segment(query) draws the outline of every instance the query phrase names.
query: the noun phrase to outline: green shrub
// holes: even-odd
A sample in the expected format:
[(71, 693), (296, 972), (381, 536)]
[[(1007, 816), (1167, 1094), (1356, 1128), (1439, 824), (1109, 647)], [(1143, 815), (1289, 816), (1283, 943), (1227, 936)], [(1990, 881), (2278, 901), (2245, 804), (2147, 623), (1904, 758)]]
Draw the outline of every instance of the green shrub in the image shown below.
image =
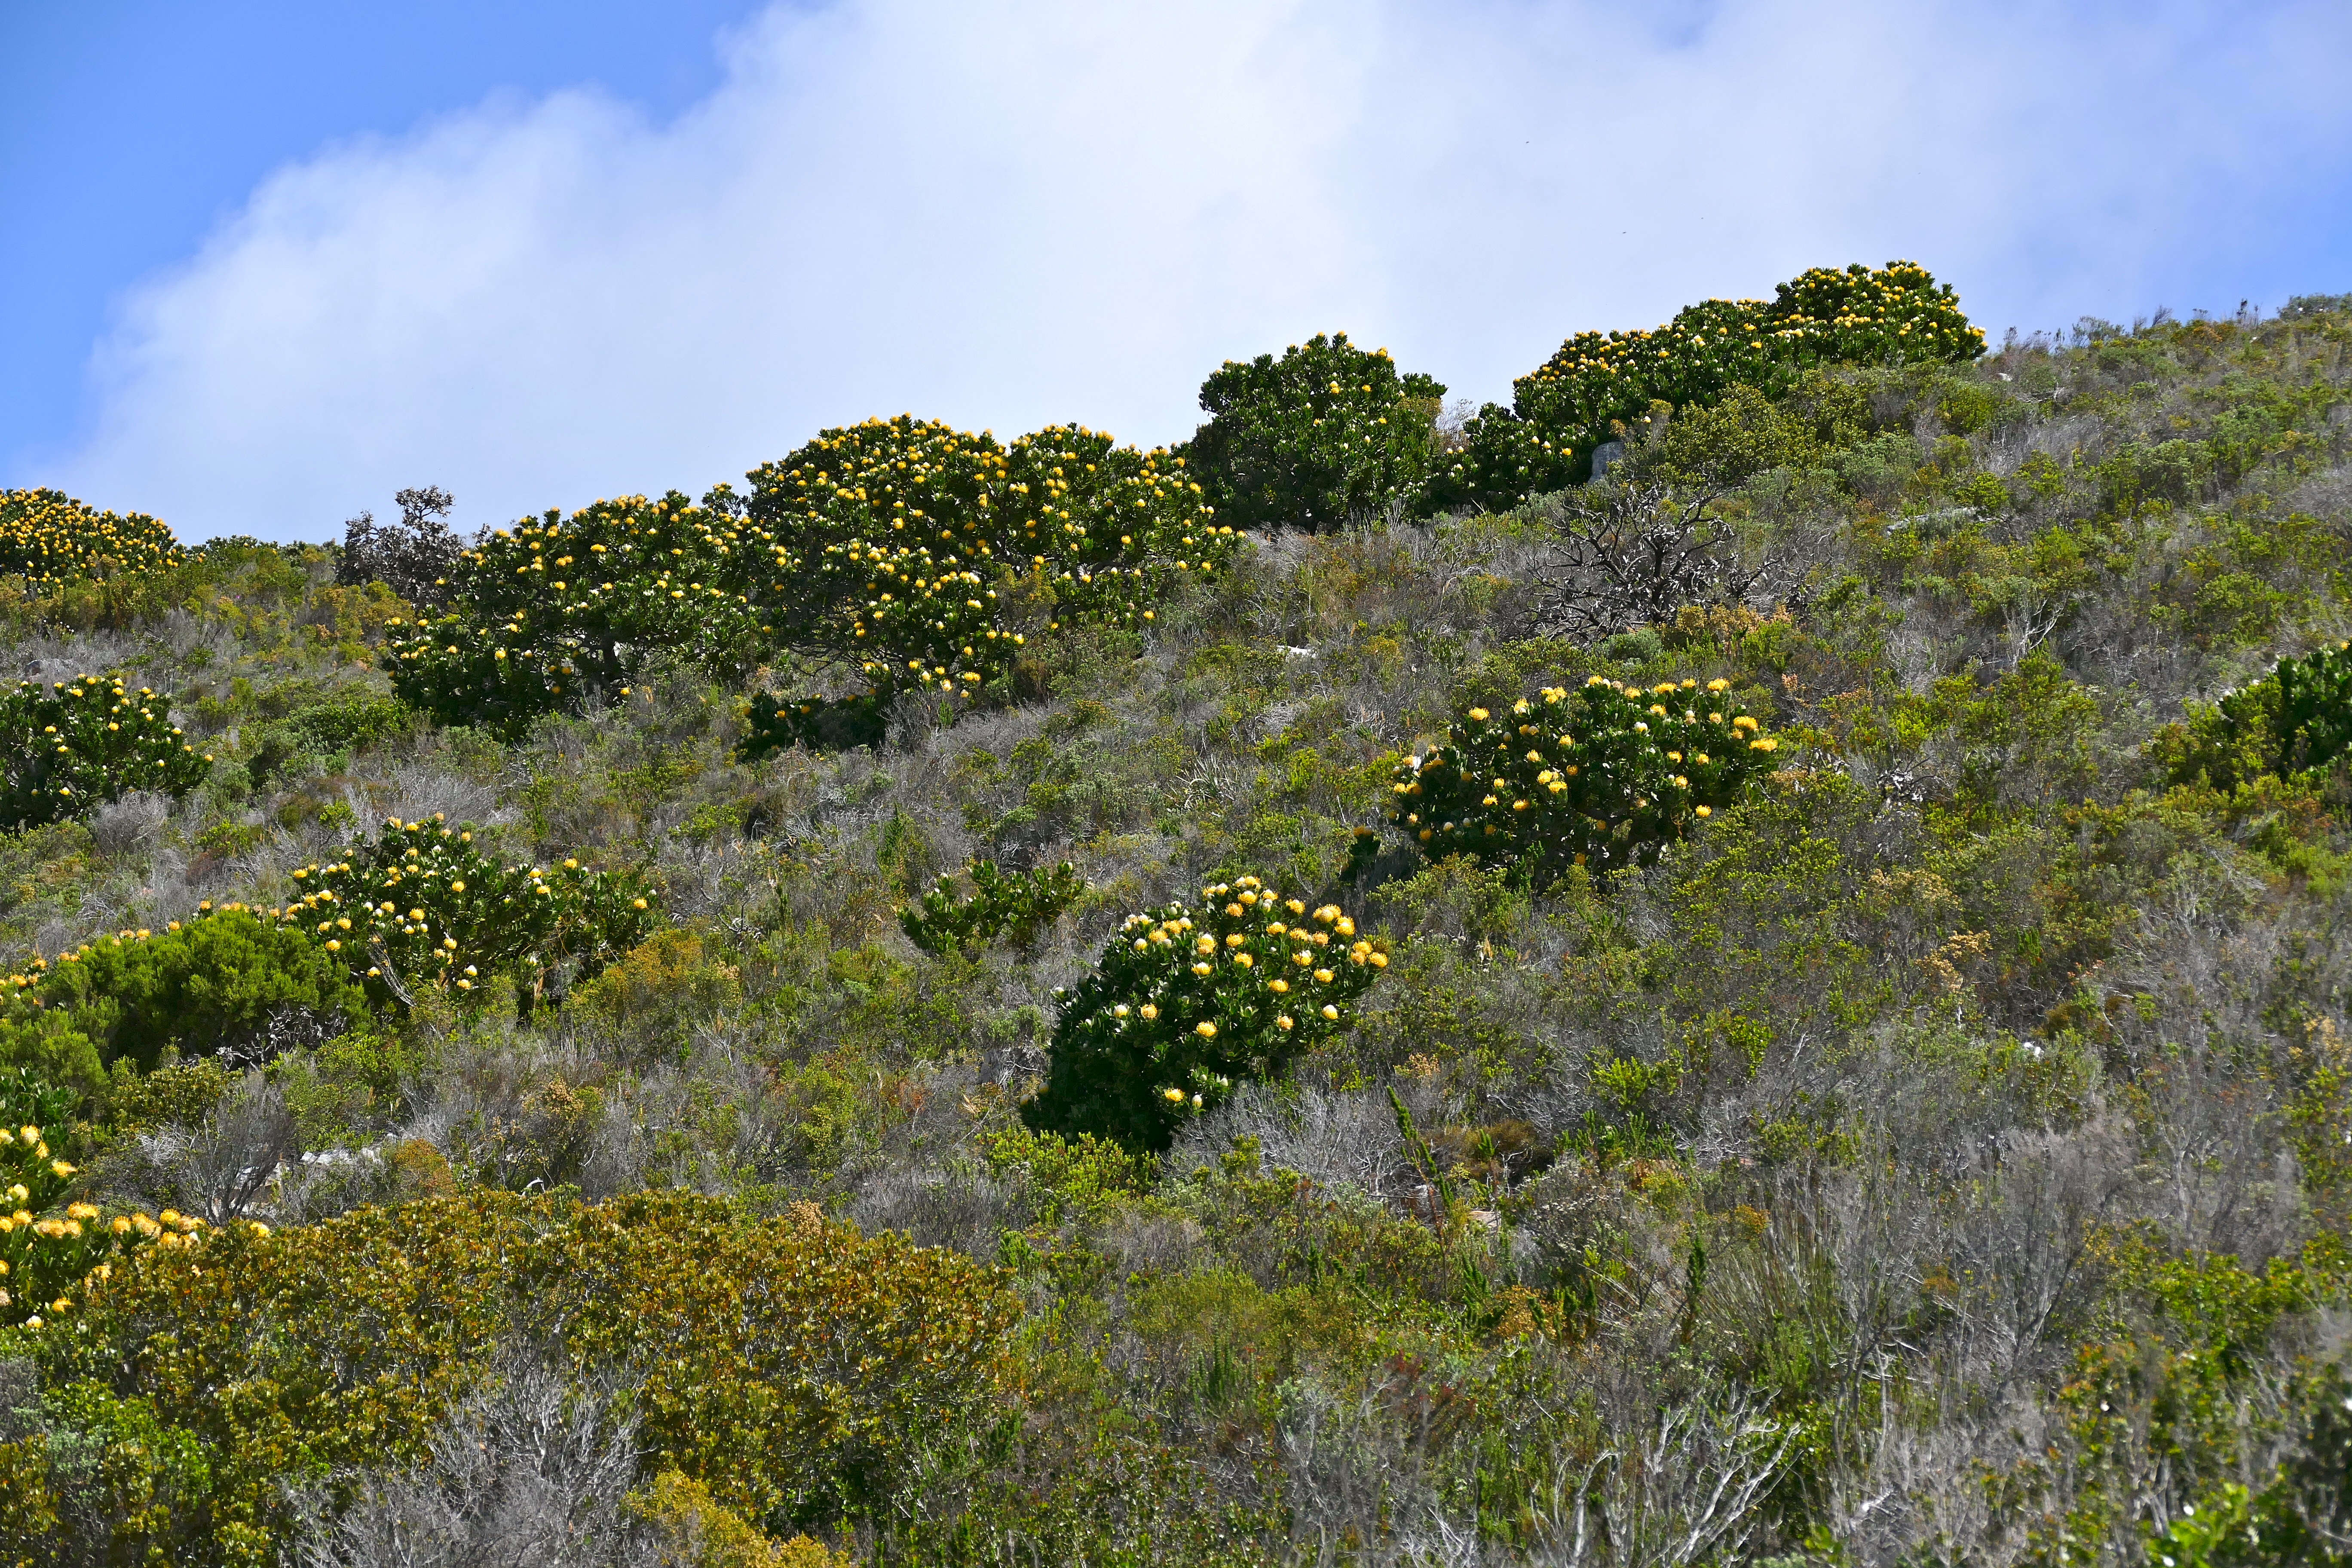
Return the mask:
[(2282, 658), (2270, 674), (2224, 697), (2216, 704), (2189, 703), (2186, 720), (2160, 730), (2150, 739), (2147, 753), (2172, 784), (2205, 783), (2225, 791), (2251, 783), (2265, 772), (2284, 779), (2327, 769), (2352, 746), (2352, 643), (2341, 643), (2299, 658)]
[(1420, 482), (1435, 453), (1434, 424), (1445, 388), (1424, 374), (1400, 375), (1386, 350), (1363, 352), (1339, 334), (1318, 334), (1279, 357), (1263, 353), (1248, 363), (1229, 361), (1202, 383), (1198, 402), (1210, 417), (1186, 447), (1223, 521), (1245, 527), (1329, 530), (1372, 513)]
[(1961, 314), (1952, 290), (1915, 264), (1896, 260), (1883, 268), (1814, 268), (1778, 287), (1774, 300), (1711, 300), (1687, 307), (1657, 330), (1575, 333), (1541, 367), (1515, 381), (1512, 407), (1489, 405), (1469, 424), (1453, 460), (1434, 471), (1415, 504), (1423, 513), (1467, 504), (1499, 508), (1582, 477), (1594, 447), (1662, 402), (1679, 409), (1711, 405), (1741, 385), (1777, 400), (1811, 367), (1838, 363), (1966, 363), (1983, 353), (1984, 335)]
[(352, 1017), (365, 1016), (366, 1000), (337, 961), (305, 934), (237, 909), (215, 912), (161, 932), (126, 931), (100, 939), (0, 984), (0, 1058), (89, 1091), (103, 1084), (105, 1068), (119, 1059), (152, 1071), (167, 1049), (190, 1057), (251, 1044), (264, 1036), (273, 1016), (289, 1012)]
[(1129, 917), (1103, 951), (1094, 972), (1060, 1000), (1045, 1090), (1023, 1110), (1030, 1125), (1071, 1135), (1092, 1133), (1136, 1150), (1164, 1150), (1184, 1121), (1221, 1103), (1237, 1080), (1276, 1080), (1303, 1053), (1345, 1029), (1354, 1003), (1389, 963), (1385, 944), (1356, 937), (1356, 923), (1333, 904), (1308, 912), (1304, 900), (1285, 898), (1252, 875), (1203, 888), (1199, 905), (1179, 902)]
[(975, 889), (972, 898), (960, 904), (951, 898), (952, 878), (943, 873), (940, 887), (924, 895), (919, 906), (899, 910), (900, 926), (919, 949), (938, 955), (959, 951), (969, 954), (1006, 935), (1016, 946), (1026, 949), (1086, 890), (1086, 883), (1070, 863), (1004, 874), (989, 859), (975, 863), (968, 873)]
[(177, 564), (184, 556), (168, 527), (152, 516), (99, 511), (52, 489), (0, 490), (0, 576), (22, 575), (37, 590), (65, 577), (108, 578)]
[(167, 701), (147, 689), (129, 689), (120, 676), (109, 680), (87, 676), (48, 686), (23, 681), (0, 696), (0, 826), (20, 829), (79, 816), (131, 791), (152, 790), (182, 796), (205, 780), (214, 759), (196, 751), (170, 722)]
[(341, 696), (304, 707), (257, 728), (253, 755), (245, 765), (257, 784), (293, 772), (300, 764), (321, 765), (337, 756), (371, 748), (404, 731), (416, 720), (415, 710), (394, 699), (362, 694)]
[(1578, 689), (1546, 689), (1537, 702), (1519, 699), (1506, 714), (1474, 706), (1450, 725), (1445, 743), (1398, 767), (1392, 820), (1433, 860), (1465, 853), (1543, 886), (1578, 865), (1600, 872), (1654, 862), (1663, 847), (1687, 835), (1693, 824), (1736, 799), (1753, 775), (1769, 768), (1778, 742), (1726, 695), (1727, 681), (1663, 683), (1647, 689), (1595, 676)]
[(299, 901), (260, 912), (317, 942), (377, 1000), (407, 1000), (411, 987), (427, 986), (467, 994), (483, 991), (497, 973), (511, 970), (524, 995), (538, 997), (552, 967), (568, 963), (584, 978), (640, 942), (659, 919), (651, 891), (628, 873), (588, 870), (572, 858), (553, 868), (494, 862), (473, 845), (473, 826), (445, 826), (437, 816), (431, 823), (389, 820), (373, 841), (354, 846), (349, 859), (299, 868), (291, 874), (301, 890)]
[(761, 609), (779, 645), (829, 660), (853, 660), (877, 695), (922, 688), (969, 695), (1007, 676), (1031, 630), (1139, 626), (1176, 584), (1207, 577), (1232, 553), (1235, 535), (1219, 524), (1181, 456), (1117, 447), (1109, 436), (1073, 426), (1048, 427), (1001, 447), (990, 437), (904, 416), (823, 432), (801, 450), (753, 471), (747, 517), (731, 539), (726, 582)]
[[(761, 1223), (700, 1196), (641, 1194), (602, 1205), (482, 1194), (350, 1215), (275, 1236), (234, 1226), (194, 1245), (144, 1248), (112, 1271), (71, 1334), (40, 1334), (32, 1343), (48, 1387), (101, 1378), (120, 1399), (143, 1401), (200, 1443), (210, 1463), (209, 1509), (178, 1563), (268, 1562), (292, 1521), (289, 1488), (356, 1468), (414, 1464), (452, 1401), (480, 1384), (501, 1346), (517, 1341), (554, 1346), (578, 1374), (620, 1373), (632, 1385), (646, 1476), (679, 1471), (735, 1515), (767, 1525), (885, 1514), (919, 1501), (921, 1489), (991, 1421), (1004, 1399), (1003, 1347), (1018, 1309), (989, 1271), (957, 1254), (824, 1226), (812, 1216)], [(40, 1512), (21, 1468), (6, 1468), (0, 1504), (17, 1520)]]

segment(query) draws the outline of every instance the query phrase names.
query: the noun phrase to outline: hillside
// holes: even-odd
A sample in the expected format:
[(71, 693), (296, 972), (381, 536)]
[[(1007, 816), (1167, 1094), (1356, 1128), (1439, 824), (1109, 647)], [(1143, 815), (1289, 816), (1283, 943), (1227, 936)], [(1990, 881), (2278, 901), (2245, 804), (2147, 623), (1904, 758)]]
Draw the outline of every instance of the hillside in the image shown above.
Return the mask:
[(1502, 406), (1444, 413), (1443, 385), (1334, 337), (1218, 372), (1192, 444), (1149, 454), (1075, 426), (997, 443), (909, 419), (844, 427), (705, 493), (601, 499), (461, 541), (430, 489), (334, 547), (183, 541), (47, 491), (0, 497), (0, 636), (21, 688), (0, 695), (0, 1162), (19, 1208), (0, 1223), (0, 1561), (14, 1563), (2336, 1563), (2352, 1560), (2352, 1394), (2342, 1369), (2352, 1185), (2352, 297), (1990, 346), (1922, 270), (1806, 274), (1772, 301), (1708, 302), (1654, 333), (1575, 336)]

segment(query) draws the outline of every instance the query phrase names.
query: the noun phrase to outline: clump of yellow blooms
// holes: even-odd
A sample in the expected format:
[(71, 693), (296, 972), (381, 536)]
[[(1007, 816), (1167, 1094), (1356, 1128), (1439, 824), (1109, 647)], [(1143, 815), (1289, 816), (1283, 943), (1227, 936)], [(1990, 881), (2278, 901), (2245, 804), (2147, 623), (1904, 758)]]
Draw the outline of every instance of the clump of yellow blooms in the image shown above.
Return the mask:
[(101, 511), (52, 489), (0, 490), (0, 577), (23, 576), (36, 589), (71, 577), (104, 578), (173, 565), (185, 557), (167, 525), (150, 516)]
[(1687, 307), (1657, 329), (1576, 332), (1538, 369), (1515, 380), (1513, 406), (1491, 405), (1469, 425), (1449, 466), (1432, 475), (1418, 506), (1424, 510), (1469, 502), (1499, 506), (1570, 483), (1597, 444), (1611, 438), (1615, 426), (1642, 418), (1654, 401), (1683, 408), (1712, 405), (1740, 384), (1777, 396), (1811, 367), (1840, 363), (1966, 363), (1984, 353), (1984, 334), (1961, 312), (1953, 290), (1914, 262), (1896, 260), (1883, 267), (1815, 268), (1777, 287), (1774, 300), (1712, 300)]
[(904, 416), (826, 431), (790, 457), (753, 471), (748, 500), (721, 485), (697, 505), (681, 493), (603, 500), (566, 516), (556, 510), (490, 534), (457, 560), (447, 614), (395, 628), (383, 659), (400, 694), (451, 721), (515, 731), (540, 715), (627, 696), (651, 654), (680, 658), (721, 677), (740, 676), (788, 650), (854, 671), (877, 698), (916, 688), (969, 699), (1010, 666), (1033, 632), (1086, 626), (1139, 627), (1173, 584), (1213, 575), (1238, 542), (1219, 524), (1180, 457), (1117, 447), (1108, 436), (1071, 426), (1045, 429), (1002, 447), (992, 438)]
[(62, 683), (19, 682), (0, 691), (0, 828), (18, 828), (73, 817), (132, 790), (153, 790), (177, 796), (196, 786), (209, 773), (213, 758), (197, 751), (170, 721), (168, 700), (147, 688), (129, 689), (123, 678), (84, 675)]
[(1347, 1027), (1354, 1003), (1391, 963), (1386, 942), (1360, 934), (1355, 920), (1334, 903), (1314, 907), (1249, 875), (1203, 887), (1199, 902), (1181, 901), (1130, 916), (1101, 953), (1095, 971), (1060, 1000), (1047, 1088), (1024, 1113), (1040, 1128), (1112, 1138), (1132, 1148), (1164, 1149), (1181, 1121), (1220, 1103), (1238, 1079), (1272, 1079), (1297, 1057)]
[(1779, 744), (1731, 694), (1727, 680), (1664, 682), (1648, 688), (1592, 676), (1578, 689), (1549, 688), (1504, 710), (1472, 706), (1450, 726), (1446, 743), (1401, 763), (1392, 781), (1391, 821), (1433, 859), (1461, 854), (1509, 868), (1541, 885), (1579, 865), (1599, 871), (1653, 863), (1663, 847), (1740, 795), (1754, 774), (1769, 770)]
[(628, 872), (589, 870), (576, 858), (551, 866), (496, 862), (476, 847), (472, 825), (449, 826), (437, 815), (430, 821), (387, 820), (373, 841), (352, 846), (346, 858), (308, 865), (289, 873), (295, 893), (283, 906), (259, 906), (251, 912), (306, 932), (325, 948), (378, 1000), (422, 986), (486, 998), (488, 975), (510, 967), (535, 994), (549, 966), (570, 960), (584, 977), (641, 942), (660, 918), (651, 892)]
[(1231, 528), (1217, 524), (1201, 485), (1171, 453), (1118, 447), (1109, 435), (1076, 426), (1048, 427), (1000, 447), (992, 437), (903, 416), (824, 432), (792, 456), (757, 469), (735, 578), (751, 600), (774, 605), (779, 637), (816, 655), (851, 655), (873, 691), (919, 688), (968, 698), (1010, 668), (1032, 633), (1081, 626), (1139, 628), (1175, 584), (1211, 576), (1238, 542)]

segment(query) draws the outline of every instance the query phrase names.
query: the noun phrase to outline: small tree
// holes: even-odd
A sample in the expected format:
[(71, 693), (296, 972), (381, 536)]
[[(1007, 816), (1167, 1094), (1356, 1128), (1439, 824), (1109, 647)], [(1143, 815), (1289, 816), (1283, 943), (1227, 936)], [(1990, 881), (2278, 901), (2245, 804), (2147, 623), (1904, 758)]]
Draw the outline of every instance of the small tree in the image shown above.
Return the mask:
[(1435, 422), (1445, 388), (1426, 374), (1400, 374), (1386, 350), (1362, 351), (1339, 333), (1289, 347), (1279, 359), (1264, 353), (1248, 363), (1228, 362), (1202, 384), (1199, 405), (1212, 416), (1194, 436), (1188, 452), (1209, 485), (1222, 521), (1245, 527), (1295, 526), (1315, 531), (1335, 528), (1374, 511), (1421, 484), (1437, 453)]
[(1671, 621), (1682, 607), (1738, 604), (1768, 574), (1771, 563), (1741, 565), (1733, 561), (1702, 520), (1712, 494), (1678, 500), (1664, 481), (1652, 477), (1595, 493), (1579, 490), (1560, 499), (1556, 513), (1559, 559), (1547, 573), (1537, 617), (1542, 630), (1589, 644), (1626, 630)]
[(1200, 904), (1181, 902), (1130, 916), (1103, 951), (1095, 971), (1060, 1002), (1047, 1087), (1024, 1111), (1031, 1126), (1071, 1135), (1092, 1132), (1136, 1150), (1164, 1150), (1183, 1122), (1222, 1103), (1237, 1081), (1278, 1079), (1300, 1055), (1346, 1028), (1353, 1004), (1389, 963), (1385, 943), (1359, 937), (1354, 921), (1335, 904), (1314, 909), (1248, 876), (1202, 888)]
[(465, 543), (444, 520), (455, 503), (450, 494), (436, 486), (401, 489), (394, 497), (403, 515), (397, 524), (378, 525), (371, 511), (363, 511), (345, 523), (345, 537), (336, 573), (337, 583), (350, 586), (382, 581), (410, 604), (421, 607), (438, 606), (449, 597), (451, 575)]

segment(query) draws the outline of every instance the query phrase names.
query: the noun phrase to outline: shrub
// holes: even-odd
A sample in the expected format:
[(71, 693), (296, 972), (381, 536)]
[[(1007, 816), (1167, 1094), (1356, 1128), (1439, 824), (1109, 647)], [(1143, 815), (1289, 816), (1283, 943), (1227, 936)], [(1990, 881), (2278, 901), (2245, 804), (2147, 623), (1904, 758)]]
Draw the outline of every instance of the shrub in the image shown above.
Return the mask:
[(308, 706), (258, 727), (253, 756), (245, 764), (256, 784), (291, 773), (304, 764), (322, 765), (339, 755), (371, 748), (407, 730), (416, 718), (415, 710), (394, 699), (362, 693), (346, 695)]
[(1278, 359), (1265, 353), (1246, 363), (1229, 361), (1201, 386), (1199, 405), (1211, 416), (1186, 448), (1224, 521), (1246, 527), (1331, 530), (1374, 511), (1420, 482), (1435, 453), (1434, 424), (1445, 388), (1424, 374), (1400, 375), (1386, 350), (1366, 352), (1349, 343), (1344, 332), (1292, 345)]
[(431, 823), (389, 820), (373, 842), (354, 846), (350, 859), (299, 868), (291, 874), (302, 891), (298, 901), (259, 912), (321, 944), (374, 999), (409, 1001), (410, 987), (421, 985), (465, 993), (484, 992), (492, 974), (511, 968), (522, 994), (538, 997), (552, 967), (568, 964), (581, 976), (592, 975), (641, 942), (658, 919), (652, 893), (629, 873), (587, 870), (573, 858), (554, 868), (494, 862), (473, 845), (473, 826), (446, 826), (437, 816)]
[(465, 545), (443, 520), (453, 505), (453, 498), (436, 487), (402, 489), (394, 495), (403, 515), (398, 524), (378, 525), (367, 510), (348, 521), (336, 571), (336, 583), (349, 586), (382, 582), (412, 605), (425, 608), (443, 603), (448, 595), (451, 575)]
[(152, 516), (99, 511), (52, 489), (0, 490), (0, 576), (23, 575), (37, 590), (70, 577), (108, 578), (177, 564), (184, 556), (168, 527)]
[(178, 796), (195, 787), (208, 774), (213, 758), (197, 752), (169, 720), (168, 703), (148, 689), (128, 689), (119, 675), (110, 681), (85, 675), (67, 683), (21, 682), (0, 695), (0, 826), (21, 829), (79, 816), (131, 791), (151, 790)]
[(698, 1195), (646, 1194), (592, 1208), (559, 1199), (483, 1194), (352, 1214), (275, 1236), (231, 1226), (198, 1245), (141, 1250), (92, 1293), (79, 1331), (34, 1341), (47, 1384), (102, 1377), (121, 1397), (143, 1399), (204, 1444), (212, 1464), (208, 1537), (182, 1562), (263, 1561), (296, 1522), (290, 1488), (366, 1466), (416, 1466), (446, 1414), (494, 1368), (500, 1346), (519, 1342), (554, 1345), (572, 1377), (620, 1376), (631, 1386), (644, 1473), (681, 1472), (737, 1516), (762, 1522), (877, 1514), (917, 1500), (918, 1491), (1003, 1400), (1003, 1347), (1019, 1309), (988, 1270), (959, 1256), (794, 1218), (762, 1224)]
[(153, 1069), (167, 1048), (190, 1057), (248, 1047), (264, 1038), (273, 1020), (288, 1012), (354, 1018), (365, 1013), (366, 998), (352, 983), (343, 966), (306, 934), (231, 909), (159, 931), (125, 931), (103, 938), (0, 983), (0, 1058), (85, 1089), (97, 1088), (108, 1065), (125, 1059), (143, 1071)]
[(2210, 705), (2189, 702), (2185, 721), (2160, 729), (2149, 741), (2148, 754), (2173, 784), (2204, 782), (2225, 791), (2251, 783), (2266, 772), (2284, 779), (2325, 770), (2352, 748), (2352, 643), (2341, 643), (2302, 657), (2281, 659), (2269, 674)]
[(2352, 747), (2352, 641), (2300, 658), (2282, 659), (2272, 675), (2278, 687), (2275, 767), (2282, 776), (2326, 767)]
[(1488, 405), (1464, 433), (1465, 455), (1434, 474), (1417, 504), (1425, 512), (1465, 503), (1500, 507), (1581, 476), (1594, 447), (1660, 401), (1680, 408), (1711, 405), (1742, 384), (1777, 399), (1811, 367), (1836, 363), (1966, 363), (1984, 353), (1984, 336), (1959, 310), (1953, 291), (1914, 263), (1895, 261), (1883, 268), (1814, 268), (1778, 287), (1774, 300), (1710, 300), (1686, 308), (1655, 330), (1577, 332), (1538, 369), (1515, 381), (1512, 408)]
[(1506, 714), (1474, 706), (1450, 725), (1445, 744), (1401, 764), (1395, 777), (1393, 818), (1433, 860), (1458, 854), (1513, 868), (1517, 876), (1541, 886), (1580, 865), (1597, 872), (1654, 863), (1662, 847), (1689, 833), (1693, 822), (1734, 801), (1753, 775), (1768, 768), (1778, 743), (1727, 694), (1727, 681), (1664, 683), (1648, 689), (1593, 677), (1578, 689), (1546, 689), (1536, 702), (1519, 699)]
[(1175, 584), (1212, 574), (1235, 547), (1232, 528), (1220, 526), (1181, 456), (1116, 447), (1110, 436), (1073, 426), (1048, 427), (1001, 447), (991, 438), (904, 416), (824, 432), (794, 454), (752, 471), (746, 519), (732, 540), (726, 580), (756, 605), (779, 644), (826, 660), (854, 659), (875, 694), (925, 687), (968, 696), (1007, 675), (1034, 618), (1047, 629), (1139, 626)]
[(761, 634), (761, 613), (721, 582), (721, 568), (734, 535), (732, 520), (673, 491), (656, 500), (635, 497), (599, 501), (565, 518), (558, 510), (492, 532), (457, 558), (449, 576), (450, 612), (415, 623), (395, 622), (381, 659), (400, 696), (450, 723), (475, 724), (512, 736), (541, 715), (608, 700), (641, 677), (650, 658), (671, 656), (705, 668), (740, 673), (753, 662)]
[(952, 879), (943, 873), (940, 887), (924, 895), (919, 907), (899, 910), (900, 925), (915, 946), (936, 955), (960, 951), (968, 954), (1007, 934), (1015, 945), (1026, 949), (1086, 890), (1086, 882), (1066, 861), (1049, 868), (1002, 873), (992, 860), (981, 860), (970, 868), (974, 897), (960, 904), (951, 898)]
[(1115, 447), (1110, 437), (1073, 427), (1051, 427), (1001, 447), (990, 437), (904, 417), (825, 432), (790, 457), (753, 471), (748, 502), (721, 486), (697, 507), (677, 491), (655, 501), (632, 497), (495, 531), (458, 559), (448, 596), (457, 608), (397, 634), (383, 657), (399, 694), (452, 722), (480, 724), (512, 737), (541, 714), (582, 709), (626, 690), (659, 656), (731, 679), (783, 650), (856, 667), (877, 704), (903, 689), (934, 689), (967, 697), (1009, 672), (1032, 613), (1049, 628), (1138, 626), (1175, 584), (1210, 574), (1235, 546), (1175, 457)]
[(1023, 1112), (1031, 1126), (1071, 1135), (1093, 1133), (1136, 1150), (1162, 1151), (1185, 1121), (1221, 1104), (1238, 1079), (1265, 1081), (1279, 1078), (1300, 1055), (1345, 1029), (1354, 1003), (1389, 963), (1385, 944), (1357, 937), (1355, 922), (1333, 904), (1314, 910), (1248, 876), (1203, 888), (1199, 905), (1179, 902), (1129, 917), (1103, 951), (1094, 972), (1060, 1000), (1046, 1088)]

